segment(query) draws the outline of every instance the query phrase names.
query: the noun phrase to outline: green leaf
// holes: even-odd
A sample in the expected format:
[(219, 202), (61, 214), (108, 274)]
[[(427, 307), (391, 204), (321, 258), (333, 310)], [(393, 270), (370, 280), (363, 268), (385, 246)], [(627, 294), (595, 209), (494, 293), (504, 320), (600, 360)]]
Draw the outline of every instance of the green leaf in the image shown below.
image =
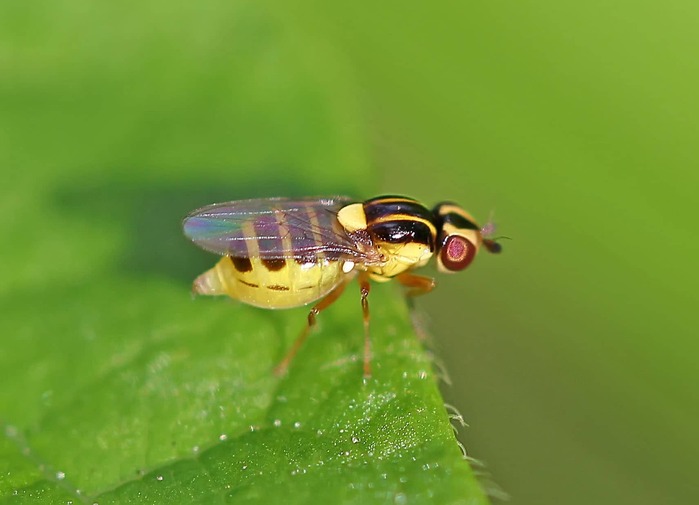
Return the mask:
[(371, 296), (374, 374), (366, 384), (362, 380), (362, 325), (358, 291), (351, 290), (319, 317), (319, 324), (283, 379), (270, 373), (305, 323), (306, 309), (268, 312), (221, 299), (190, 297), (191, 279), (216, 261), (182, 238), (179, 221), (191, 208), (219, 200), (258, 196), (349, 193), (371, 196), (369, 161), (354, 89), (338, 54), (306, 53), (279, 23), (253, 4), (205, 8), (154, 1), (135, 6), (86, 6), (70, 0), (60, 7), (2, 5), (3, 40), (17, 49), (3, 67), (0, 164), (14, 168), (5, 185), (0, 222), (4, 245), (1, 253), (0, 388), (0, 503), (336, 503), (485, 503), (484, 495), (457, 445), (430, 360), (413, 333), (403, 300), (391, 285), (374, 286)]
[[(410, 330), (402, 302), (388, 285), (372, 292), (373, 376), (365, 385), (361, 376), (361, 315), (357, 296), (349, 294), (320, 317), (320, 328), (301, 351), (286, 377), (277, 380), (270, 371), (304, 320), (300, 311), (268, 312), (215, 299), (190, 300), (185, 290), (173, 285), (152, 283), (147, 290), (135, 280), (132, 286), (114, 289), (92, 286), (63, 293), (17, 298), (9, 307), (11, 328), (25, 328), (23, 339), (14, 338), (14, 367), (3, 366), (21, 387), (4, 392), (3, 410), (35, 400), (31, 421), (20, 423), (20, 412), (10, 412), (16, 421), (7, 427), (3, 457), (12, 480), (2, 484), (6, 497), (15, 492), (33, 504), (38, 496), (50, 496), (46, 503), (77, 489), (99, 503), (215, 503), (244, 498), (250, 501), (303, 503), (322, 498), (339, 503), (379, 503), (388, 500), (428, 503), (461, 503), (481, 494), (455, 442), (428, 358)], [(36, 305), (47, 307), (46, 328), (30, 324)], [(51, 313), (49, 296), (64, 300)]]

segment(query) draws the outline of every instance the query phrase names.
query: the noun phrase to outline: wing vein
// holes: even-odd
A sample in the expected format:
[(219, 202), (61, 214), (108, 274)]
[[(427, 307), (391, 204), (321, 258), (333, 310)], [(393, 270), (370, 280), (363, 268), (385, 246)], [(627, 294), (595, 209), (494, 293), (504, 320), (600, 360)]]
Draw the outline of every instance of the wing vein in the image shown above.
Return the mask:
[(185, 235), (202, 248), (218, 254), (245, 257), (306, 259), (323, 255), (331, 259), (350, 258), (354, 260), (365, 256), (336, 220), (338, 211), (353, 200), (346, 197), (290, 199), (283, 198), (244, 200), (213, 204), (190, 213), (183, 222)]

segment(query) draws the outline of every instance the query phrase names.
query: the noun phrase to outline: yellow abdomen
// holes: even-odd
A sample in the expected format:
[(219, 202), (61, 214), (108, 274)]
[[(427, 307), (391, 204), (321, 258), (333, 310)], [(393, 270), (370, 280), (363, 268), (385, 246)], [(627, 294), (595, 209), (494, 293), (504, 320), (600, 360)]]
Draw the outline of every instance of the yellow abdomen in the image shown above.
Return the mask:
[(308, 304), (321, 298), (343, 281), (346, 275), (342, 269), (342, 262), (322, 259), (307, 263), (299, 263), (293, 259), (275, 259), (243, 258), (224, 256), (215, 266), (195, 279), (193, 289), (196, 293), (208, 295), (220, 295), (225, 294), (233, 298), (258, 307), (273, 309), (291, 308)]

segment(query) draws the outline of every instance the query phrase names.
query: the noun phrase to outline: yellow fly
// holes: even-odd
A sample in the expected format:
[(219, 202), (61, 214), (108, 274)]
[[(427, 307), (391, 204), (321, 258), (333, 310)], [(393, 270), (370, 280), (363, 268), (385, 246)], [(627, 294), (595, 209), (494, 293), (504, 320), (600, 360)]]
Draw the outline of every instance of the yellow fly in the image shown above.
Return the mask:
[(468, 267), (482, 246), (494, 254), (501, 251), (500, 245), (483, 234), (473, 217), (454, 203), (439, 203), (431, 211), (413, 199), (397, 196), (384, 196), (357, 203), (345, 197), (287, 199), (277, 198), (242, 200), (210, 205), (194, 211), (185, 218), (183, 224), (185, 235), (202, 248), (223, 256), (215, 266), (195, 279), (193, 286), (194, 292), (207, 295), (226, 295), (254, 306), (271, 309), (291, 308), (318, 301), (310, 310), (307, 324), (275, 371), (283, 374), (315, 323), (317, 314), (335, 302), (351, 279), (357, 276), (360, 284), (364, 323), (364, 376), (371, 376), (368, 299), (370, 280), (384, 282), (394, 278), (407, 287), (410, 296), (428, 292), (434, 288), (434, 279), (410, 273), (413, 269), (423, 266), (436, 254), (438, 270), (445, 272), (456, 272)]

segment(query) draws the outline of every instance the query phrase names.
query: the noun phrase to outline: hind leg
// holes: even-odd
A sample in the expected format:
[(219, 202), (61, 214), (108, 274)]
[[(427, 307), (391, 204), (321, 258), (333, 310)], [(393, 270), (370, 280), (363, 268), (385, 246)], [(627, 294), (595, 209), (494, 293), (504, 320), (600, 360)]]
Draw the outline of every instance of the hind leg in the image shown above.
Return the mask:
[(274, 369), (274, 373), (279, 376), (285, 374), (291, 362), (307, 338), (311, 330), (316, 325), (316, 317), (320, 312), (328, 307), (337, 300), (344, 290), (347, 282), (342, 282), (338, 286), (310, 309), (308, 316), (307, 324), (292, 345), (290, 349), (284, 357)]
[(370, 318), (369, 313), (368, 297), (370, 290), (369, 276), (365, 272), (361, 272), (359, 278), (361, 297), (361, 302), (363, 314), (364, 338), (364, 351), (363, 374), (364, 379), (367, 379), (371, 377), (371, 345), (369, 327)]

